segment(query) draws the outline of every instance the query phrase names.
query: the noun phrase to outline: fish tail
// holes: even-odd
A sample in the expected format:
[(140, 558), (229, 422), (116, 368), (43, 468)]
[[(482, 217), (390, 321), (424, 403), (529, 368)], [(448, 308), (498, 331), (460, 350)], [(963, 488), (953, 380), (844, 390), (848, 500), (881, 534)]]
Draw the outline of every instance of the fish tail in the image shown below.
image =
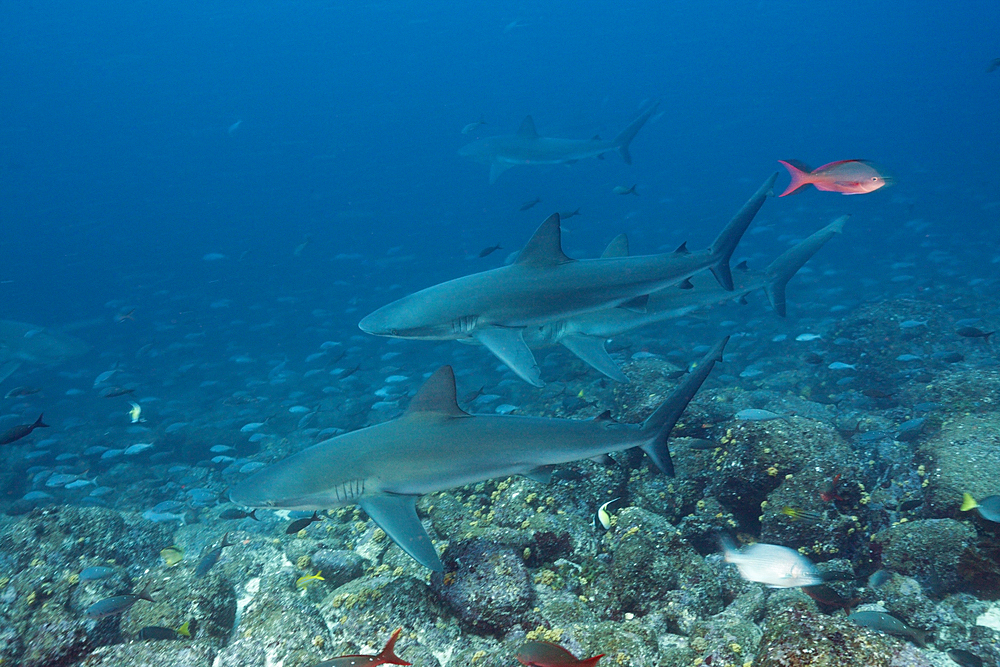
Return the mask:
[(811, 170), (806, 164), (796, 160), (778, 160), (788, 171), (791, 178), (791, 182), (784, 192), (778, 197), (782, 197), (796, 193), (811, 183), (809, 179)]
[(595, 667), (596, 663), (606, 654), (600, 654), (584, 660), (577, 661), (578, 667)]
[(964, 512), (969, 511), (978, 507), (978, 503), (977, 502), (972, 495), (968, 493), (963, 493), (963, 501), (960, 510)]
[(150, 584), (147, 584), (142, 590), (141, 592), (137, 594), (137, 598), (140, 599), (152, 602), (156, 602), (149, 593)]
[(713, 259), (714, 263), (709, 267), (718, 282), (725, 290), (730, 291), (734, 290), (734, 285), (729, 262), (742, 237), (767, 198), (773, 194), (772, 187), (779, 173), (775, 172), (764, 183), (758, 190), (743, 206), (723, 229), (713, 242), (709, 249)]
[(629, 150), (629, 145), (635, 136), (655, 111), (659, 103), (658, 100), (628, 125), (625, 129), (614, 138), (613, 143), (626, 164), (631, 164), (632, 162)]
[(401, 632), (402, 628), (398, 628), (391, 636), (383, 649), (372, 664), (378, 664), (385, 663), (408, 666), (412, 664), (395, 655), (394, 648)]
[(256, 509), (253, 509), (248, 515), (248, 517), (252, 519), (252, 520), (259, 521), (259, 519), (256, 515)]
[(43, 421), (43, 414), (40, 414), (39, 418), (36, 421), (32, 426), (35, 428), (45, 427), (46, 428), (50, 426), (46, 424)]
[(843, 225), (849, 217), (845, 215), (839, 218), (801, 242), (792, 248), (788, 249), (765, 269), (765, 278), (764, 291), (775, 313), (782, 317), (786, 317), (786, 288), (789, 281), (808, 260), (834, 235), (842, 232)]
[(722, 352), (729, 339), (728, 335), (713, 347), (681, 381), (668, 398), (646, 419), (641, 428), (644, 433), (648, 434), (649, 440), (641, 447), (662, 472), (669, 476), (674, 476), (674, 468), (668, 446), (668, 439), (670, 432), (711, 371), (715, 363), (722, 360)]

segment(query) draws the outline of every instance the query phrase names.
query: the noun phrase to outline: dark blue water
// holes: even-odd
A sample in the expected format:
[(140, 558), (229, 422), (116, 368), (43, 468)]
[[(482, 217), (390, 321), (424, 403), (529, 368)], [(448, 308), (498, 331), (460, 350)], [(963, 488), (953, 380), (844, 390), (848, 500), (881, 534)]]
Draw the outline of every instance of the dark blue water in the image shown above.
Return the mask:
[[(767, 204), (762, 219), (776, 234), (755, 234), (745, 246), (781, 250), (777, 234), (804, 235), (842, 213), (855, 214), (844, 244), (830, 249), (829, 262), (885, 257), (927, 254), (926, 243), (963, 253), (969, 277), (996, 275), (983, 241), (997, 239), (1000, 72), (986, 74), (986, 65), (999, 54), (1000, 5), (978, 2), (959, 10), (937, 3), (639, 3), (549, 2), (543, 4), (262, 2), (203, 3), (18, 2), (0, 7), (0, 204), (2, 317), (52, 325), (99, 316), (112, 323), (115, 301), (144, 315), (164, 305), (152, 293), (234, 299), (239, 306), (299, 291), (314, 306), (341, 313), (355, 297), (357, 312), (342, 315), (345, 331), (388, 298), (383, 289), (395, 283), (408, 291), (494, 264), (468, 259), (488, 244), (516, 250), (547, 213), (582, 208), (583, 215), (568, 222), (567, 251), (595, 255), (616, 232), (629, 231), (635, 252), (650, 252), (686, 239), (700, 248), (784, 157), (819, 163), (865, 157), (887, 167), (898, 183), (871, 196), (849, 197), (813, 191)], [(511, 132), (530, 113), (544, 136), (611, 138), (653, 98), (663, 112), (635, 138), (632, 167), (614, 156), (565, 166), (513, 169), (490, 187), (485, 167), (457, 157), (456, 150), (475, 136)], [(639, 184), (640, 197), (616, 197), (613, 186)], [(386, 266), (371, 265), (391, 248), (400, 261)], [(488, 123), (466, 137), (459, 130), (482, 116)], [(932, 223), (924, 235), (904, 225), (915, 218)], [(525, 214), (516, 208), (536, 196), (544, 202)], [(292, 251), (308, 235), (312, 242), (297, 258)], [(223, 253), (227, 259), (206, 263), (205, 253)]]

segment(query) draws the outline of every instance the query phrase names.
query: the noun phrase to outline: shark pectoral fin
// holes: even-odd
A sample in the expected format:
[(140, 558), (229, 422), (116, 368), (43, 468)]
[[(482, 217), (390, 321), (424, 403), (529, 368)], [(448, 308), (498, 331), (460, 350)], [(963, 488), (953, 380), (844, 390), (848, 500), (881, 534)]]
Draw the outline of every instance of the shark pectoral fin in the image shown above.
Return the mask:
[(611, 379), (621, 383), (630, 382), (607, 352), (602, 338), (577, 334), (563, 336), (560, 343), (583, 361)]
[(430, 538), (416, 514), (416, 496), (406, 495), (381, 495), (361, 498), (358, 503), (370, 518), (403, 550), (422, 565), (434, 571), (443, 571), (443, 566)]
[(646, 313), (649, 299), (649, 294), (641, 295), (623, 303), (617, 307), (634, 312), (641, 313)]
[(540, 377), (540, 370), (531, 351), (523, 340), (521, 328), (510, 328), (490, 327), (473, 332), (473, 337), (503, 362), (522, 379), (536, 387), (545, 386)]
[(500, 175), (513, 166), (511, 163), (495, 160), (491, 162), (489, 178), (489, 182), (491, 185), (495, 183), (500, 176)]
[(523, 476), (536, 482), (543, 484), (549, 484), (551, 481), (553, 471), (555, 467), (554, 465), (543, 465), (523, 473)]
[(0, 366), (0, 384), (21, 367), (21, 362), (15, 361), (11, 361)]

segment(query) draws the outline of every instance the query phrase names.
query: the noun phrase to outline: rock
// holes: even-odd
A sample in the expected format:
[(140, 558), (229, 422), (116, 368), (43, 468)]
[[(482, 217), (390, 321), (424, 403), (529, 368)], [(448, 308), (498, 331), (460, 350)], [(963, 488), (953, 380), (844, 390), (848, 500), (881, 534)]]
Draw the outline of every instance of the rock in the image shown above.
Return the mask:
[(202, 578), (196, 578), (191, 570), (172, 569), (171, 576), (159, 578), (156, 582), (153, 603), (138, 603), (121, 619), (121, 630), (131, 636), (143, 628), (151, 625), (175, 628), (189, 621), (192, 636), (208, 646), (219, 648), (230, 639), (234, 625), (237, 605), (235, 590), (228, 580), (213, 572)]
[(171, 640), (169, 641), (139, 641), (102, 647), (94, 651), (81, 663), (82, 667), (212, 667), (216, 651), (211, 647), (200, 643), (183, 640)]
[[(997, 481), (1000, 477), (1000, 413), (992, 412), (982, 415), (967, 415), (947, 424), (935, 435), (920, 444), (917, 455), (925, 461), (926, 479), (926, 505), (931, 516), (938, 518), (955, 518), (962, 503), (962, 494), (968, 492), (978, 500), (998, 492)], [(964, 515), (969, 518), (977, 517), (976, 512)]]
[(443, 555), (444, 571), (431, 574), (431, 588), (454, 612), (466, 625), (478, 631), (493, 634), (505, 634), (512, 626), (529, 622), (529, 613), (534, 595), (528, 570), (521, 555), (510, 548), (479, 539), (475, 539), (450, 545)]
[(753, 622), (742, 617), (733, 611), (727, 610), (709, 618), (695, 623), (689, 638), (689, 647), (699, 654), (704, 665), (742, 665), (750, 655), (754, 655), (758, 649), (763, 633)]
[(19, 664), (23, 667), (46, 667), (50, 665), (72, 664), (87, 654), (95, 644), (95, 639), (88, 634), (87, 622), (75, 620), (63, 619), (30, 626), (30, 633), (25, 638), (25, 651), (21, 656)]
[(329, 588), (336, 588), (359, 577), (364, 573), (365, 559), (352, 551), (321, 549), (311, 555), (311, 567), (321, 572), (324, 579), (324, 585)]
[(939, 594), (959, 590), (964, 583), (959, 570), (964, 554), (974, 546), (977, 534), (973, 527), (951, 519), (925, 519), (898, 524), (875, 535), (874, 542), (882, 547), (882, 567), (914, 578), (925, 588)]
[(932, 667), (930, 663), (916, 647), (893, 637), (855, 625), (844, 617), (830, 616), (799, 610), (787, 610), (775, 613), (768, 618), (760, 646), (752, 665), (757, 667)]

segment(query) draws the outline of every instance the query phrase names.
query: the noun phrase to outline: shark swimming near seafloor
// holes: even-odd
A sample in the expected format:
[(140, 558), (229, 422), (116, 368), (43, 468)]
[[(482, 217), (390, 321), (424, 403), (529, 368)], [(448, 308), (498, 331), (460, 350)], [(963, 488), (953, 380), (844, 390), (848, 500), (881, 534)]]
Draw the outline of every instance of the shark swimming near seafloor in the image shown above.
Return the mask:
[(358, 325), (364, 332), (387, 337), (429, 340), (453, 340), (472, 338), (487, 348), (520, 377), (534, 386), (544, 386), (537, 362), (522, 336), (522, 330), (588, 312), (618, 307), (644, 309), (650, 293), (681, 283), (703, 269), (710, 269), (723, 290), (734, 289), (729, 260), (752, 219), (770, 193), (777, 174), (771, 175), (705, 250), (689, 252), (684, 244), (673, 253), (574, 260), (562, 253), (559, 214), (554, 214), (543, 222), (512, 264), (444, 282), (401, 298), (366, 316)]
[(229, 492), (232, 502), (247, 507), (296, 510), (317, 510), (358, 504), (406, 553), (431, 570), (443, 570), (441, 561), (416, 512), (416, 497), (490, 479), (521, 475), (547, 482), (555, 465), (640, 447), (665, 474), (674, 474), (667, 442), (670, 431), (722, 355), (727, 338), (716, 344), (679, 383), (670, 395), (642, 424), (619, 424), (607, 413), (590, 421), (507, 415), (469, 415), (457, 405), (454, 374), (450, 366), (443, 366), (426, 381), (401, 417), (318, 443), (248, 477)]
[(500, 175), (512, 167), (521, 165), (570, 164), (585, 158), (599, 157), (608, 152), (617, 151), (628, 165), (632, 163), (628, 145), (657, 108), (658, 101), (645, 110), (611, 141), (604, 141), (597, 137), (587, 140), (544, 137), (538, 134), (531, 116), (526, 116), (515, 134), (486, 137), (475, 141), (461, 148), (458, 154), (490, 166), (489, 183), (494, 184)]
[(89, 345), (74, 337), (56, 330), (33, 324), (9, 320), (0, 320), (0, 383), (16, 371), (23, 364), (50, 365), (59, 363), (84, 354), (90, 349)]
[[(643, 309), (613, 308), (576, 315), (569, 318), (523, 329), (522, 336), (525, 343), (532, 350), (558, 345), (562, 345), (586, 363), (613, 380), (620, 382), (629, 381), (605, 349), (605, 340), (650, 324), (682, 317), (696, 310), (732, 300), (745, 298), (751, 292), (763, 290), (776, 314), (782, 317), (786, 314), (785, 289), (788, 282), (798, 271), (824, 244), (841, 231), (849, 216), (842, 216), (785, 251), (762, 271), (749, 269), (743, 262), (733, 269), (734, 291), (724, 291), (708, 273), (699, 273), (688, 279), (685, 289), (671, 287), (651, 294)], [(609, 245), (602, 257), (628, 256), (628, 244), (625, 235), (619, 235)], [(462, 339), (462, 342), (476, 343), (475, 339)]]

